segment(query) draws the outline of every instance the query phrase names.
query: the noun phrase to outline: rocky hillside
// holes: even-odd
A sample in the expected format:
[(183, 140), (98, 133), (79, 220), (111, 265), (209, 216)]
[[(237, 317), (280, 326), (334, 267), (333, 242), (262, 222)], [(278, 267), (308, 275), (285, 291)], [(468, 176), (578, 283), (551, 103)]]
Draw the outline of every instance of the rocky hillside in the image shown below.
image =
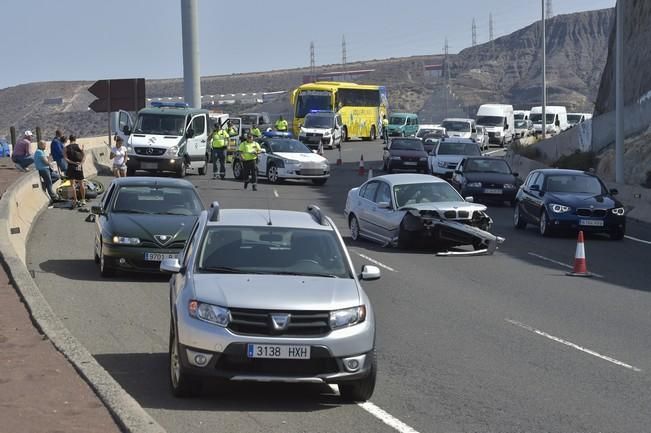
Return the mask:
[[(454, 91), (469, 105), (477, 106), (488, 101), (508, 101), (517, 107), (527, 108), (541, 103), (542, 58), (540, 46), (541, 32), (540, 21), (518, 31), (485, 44), (463, 50), (452, 60), (450, 72)], [(595, 11), (556, 16), (546, 22), (548, 104), (568, 106), (568, 111), (592, 111), (608, 50), (608, 40), (614, 20), (614, 9), (604, 9)]]

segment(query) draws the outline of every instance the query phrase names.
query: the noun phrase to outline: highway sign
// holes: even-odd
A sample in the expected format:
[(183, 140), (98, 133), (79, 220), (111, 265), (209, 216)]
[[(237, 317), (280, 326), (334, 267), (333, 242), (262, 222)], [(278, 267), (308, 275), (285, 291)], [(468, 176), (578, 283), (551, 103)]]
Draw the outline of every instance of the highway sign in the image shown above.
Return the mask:
[(98, 80), (87, 90), (98, 98), (89, 105), (89, 108), (98, 113), (115, 111), (119, 110), (136, 111), (145, 107), (145, 78), (132, 79)]

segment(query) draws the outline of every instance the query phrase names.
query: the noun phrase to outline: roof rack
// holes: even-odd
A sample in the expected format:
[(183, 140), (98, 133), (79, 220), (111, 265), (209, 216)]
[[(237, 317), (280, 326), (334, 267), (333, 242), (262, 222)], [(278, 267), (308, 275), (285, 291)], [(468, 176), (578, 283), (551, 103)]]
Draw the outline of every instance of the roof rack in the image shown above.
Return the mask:
[(212, 222), (216, 222), (219, 221), (220, 206), (218, 201), (213, 201), (210, 206), (210, 208), (208, 211), (208, 220)]
[(309, 205), (308, 205), (306, 210), (318, 224), (323, 225), (328, 225), (325, 216), (319, 207), (313, 204)]

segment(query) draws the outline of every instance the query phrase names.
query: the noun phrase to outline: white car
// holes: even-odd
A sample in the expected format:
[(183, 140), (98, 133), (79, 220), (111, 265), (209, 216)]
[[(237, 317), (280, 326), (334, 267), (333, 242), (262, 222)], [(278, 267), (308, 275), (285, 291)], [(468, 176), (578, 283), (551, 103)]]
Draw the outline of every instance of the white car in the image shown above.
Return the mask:
[[(330, 175), (330, 167), (327, 159), (311, 150), (298, 140), (284, 137), (266, 137), (259, 142), (264, 152), (259, 155), (257, 164), (258, 176), (266, 177), (270, 183), (278, 183), (285, 179), (293, 179), (310, 180), (316, 185), (322, 185), (326, 183)], [(241, 179), (243, 175), (242, 165), (239, 158), (235, 158), (233, 162), (233, 174), (236, 179)]]
[(340, 116), (330, 111), (308, 113), (305, 117), (304, 122), (300, 129), (299, 136), (299, 140), (312, 149), (316, 149), (320, 151), (325, 147), (332, 149), (336, 146), (341, 146), (341, 140), (342, 122)]
[(443, 138), (429, 155), (428, 160), (429, 169), (431, 174), (441, 177), (450, 177), (462, 159), (468, 156), (481, 156), (482, 154), (479, 144), (473, 140), (467, 139), (449, 137), (451, 138)]

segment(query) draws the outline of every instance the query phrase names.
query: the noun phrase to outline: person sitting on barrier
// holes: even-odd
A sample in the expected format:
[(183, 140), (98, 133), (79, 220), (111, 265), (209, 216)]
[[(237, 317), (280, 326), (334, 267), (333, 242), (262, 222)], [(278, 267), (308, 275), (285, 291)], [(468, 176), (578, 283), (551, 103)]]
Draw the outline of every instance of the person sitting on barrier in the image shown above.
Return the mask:
[(14, 162), (17, 169), (24, 172), (28, 171), (27, 168), (28, 167), (35, 162), (31, 152), (31, 144), (33, 135), (31, 131), (27, 129), (21, 139), (17, 141), (14, 147), (12, 157), (12, 161)]
[(54, 191), (52, 187), (54, 182), (59, 181), (59, 175), (51, 169), (50, 165), (53, 159), (45, 153), (46, 145), (46, 141), (42, 140), (38, 142), (38, 147), (34, 154), (34, 164), (36, 169), (37, 169), (43, 184), (50, 198), (50, 202), (59, 201), (59, 196)]
[[(70, 134), (69, 138), (70, 144), (65, 149), (64, 156), (68, 164), (67, 176), (71, 183), (73, 202), (73, 208), (79, 206), (86, 206), (83, 167), (83, 163), (85, 159), (85, 154), (83, 149), (76, 141), (76, 137)], [(78, 201), (77, 192), (77, 184), (78, 186), (81, 200)]]
[(127, 151), (125, 146), (123, 146), (123, 139), (118, 136), (115, 139), (115, 146), (111, 149), (110, 156), (113, 161), (113, 173), (115, 177), (126, 177), (127, 171), (127, 159), (128, 161)]
[(55, 132), (55, 136), (51, 142), (50, 149), (50, 155), (52, 159), (56, 162), (59, 174), (65, 174), (67, 170), (67, 162), (66, 162), (63, 154), (66, 140), (61, 130), (57, 129)]

